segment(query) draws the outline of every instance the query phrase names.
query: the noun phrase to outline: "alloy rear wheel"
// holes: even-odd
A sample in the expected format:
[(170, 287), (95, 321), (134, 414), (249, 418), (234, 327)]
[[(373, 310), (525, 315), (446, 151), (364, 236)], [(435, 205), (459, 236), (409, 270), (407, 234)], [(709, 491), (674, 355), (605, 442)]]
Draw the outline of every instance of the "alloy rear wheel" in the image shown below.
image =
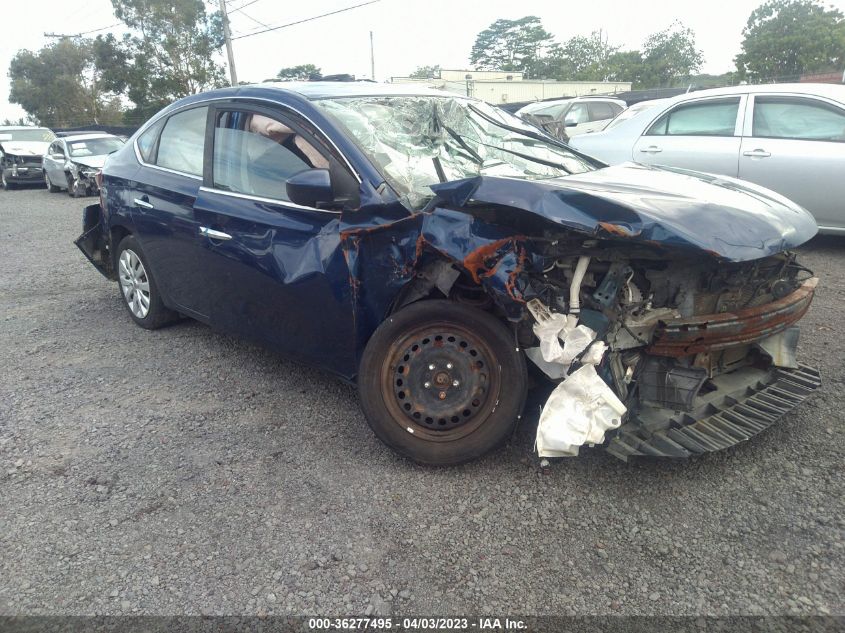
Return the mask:
[(139, 243), (133, 235), (128, 235), (122, 239), (117, 248), (115, 261), (120, 292), (123, 303), (135, 323), (146, 329), (156, 329), (178, 319), (178, 314), (167, 308), (164, 304), (148, 262)]

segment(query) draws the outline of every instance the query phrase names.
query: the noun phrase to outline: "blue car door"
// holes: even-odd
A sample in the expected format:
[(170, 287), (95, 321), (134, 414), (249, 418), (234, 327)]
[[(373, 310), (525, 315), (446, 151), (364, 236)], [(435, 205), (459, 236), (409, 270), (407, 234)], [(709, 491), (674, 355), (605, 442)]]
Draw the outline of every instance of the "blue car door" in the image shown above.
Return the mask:
[(209, 109), (206, 105), (182, 110), (151, 126), (138, 140), (138, 151), (141, 165), (131, 183), (127, 203), (130, 207), (132, 219), (160, 290), (171, 307), (204, 321), (208, 321), (207, 293), (199, 284), (195, 262), (200, 255), (197, 240), (198, 224), (194, 216), (194, 207), (202, 182), (206, 130)]
[(253, 107), (220, 105), (213, 111), (213, 144), (205, 174), (205, 181), (194, 206), (194, 216), (199, 226), (194, 238), (200, 255), (196, 262), (200, 286), (206, 294), (210, 324), (218, 328), (253, 338), (301, 360), (317, 362), (349, 377), (355, 373), (354, 321), (348, 268), (340, 244), (340, 204), (327, 204), (321, 208), (300, 206), (287, 199), (286, 180), (295, 174), (314, 168), (330, 169), (334, 183), (340, 183), (357, 192), (353, 176), (332, 157), (325, 145), (290, 113)]

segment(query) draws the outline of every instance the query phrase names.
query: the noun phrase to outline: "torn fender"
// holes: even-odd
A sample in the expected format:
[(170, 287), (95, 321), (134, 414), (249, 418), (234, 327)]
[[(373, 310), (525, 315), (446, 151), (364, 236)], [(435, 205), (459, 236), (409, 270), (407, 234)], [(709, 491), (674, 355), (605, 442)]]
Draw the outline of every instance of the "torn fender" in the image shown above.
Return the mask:
[(684, 170), (650, 167), (629, 163), (585, 173), (552, 179), (532, 180), (483, 176), (431, 186), (444, 206), (467, 208), (471, 203), (501, 206), (536, 215), (560, 226), (592, 236), (634, 242), (675, 249), (702, 250), (718, 258), (736, 262), (757, 259), (796, 247), (813, 237), (817, 231), (815, 220), (808, 212), (778, 194), (739, 180)]
[(348, 267), (355, 317), (364, 340), (386, 316), (402, 289), (413, 280), (422, 267), (435, 258), (444, 258), (482, 287), (513, 321), (521, 319), (529, 288), (522, 273), (533, 264), (533, 257), (525, 248), (525, 238), (504, 227), (494, 225), (461, 211), (436, 208), (388, 223), (360, 226), (343, 226), (341, 232), (341, 244)]

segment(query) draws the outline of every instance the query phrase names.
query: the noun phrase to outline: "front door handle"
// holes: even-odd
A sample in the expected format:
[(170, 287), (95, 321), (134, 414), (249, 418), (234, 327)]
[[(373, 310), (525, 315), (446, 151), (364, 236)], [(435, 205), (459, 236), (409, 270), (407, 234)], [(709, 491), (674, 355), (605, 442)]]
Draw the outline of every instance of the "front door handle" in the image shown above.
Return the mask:
[(134, 204), (139, 207), (146, 209), (154, 209), (154, 205), (149, 202), (145, 195), (143, 198), (134, 198)]
[(659, 146), (652, 145), (652, 146), (641, 148), (640, 151), (644, 153), (658, 153), (662, 152), (662, 150)]
[(200, 234), (213, 240), (228, 240), (233, 239), (231, 235), (224, 232), (219, 231), (212, 229), (208, 227), (201, 226), (199, 230)]
[(755, 158), (763, 158), (770, 157), (771, 153), (766, 151), (762, 149), (754, 149), (756, 150), (747, 151), (743, 152), (743, 156)]

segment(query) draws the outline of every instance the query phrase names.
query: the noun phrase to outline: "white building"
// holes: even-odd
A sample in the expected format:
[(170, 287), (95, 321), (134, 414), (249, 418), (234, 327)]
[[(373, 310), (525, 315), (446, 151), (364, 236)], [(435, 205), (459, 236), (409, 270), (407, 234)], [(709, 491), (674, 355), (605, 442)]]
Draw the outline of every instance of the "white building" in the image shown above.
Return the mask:
[(632, 86), (631, 82), (524, 80), (522, 72), (459, 70), (442, 69), (438, 78), (420, 79), (405, 77), (391, 77), (391, 83), (416, 83), (458, 94), (479, 98), (493, 104), (499, 104), (540, 100), (554, 98), (606, 94), (629, 91)]

